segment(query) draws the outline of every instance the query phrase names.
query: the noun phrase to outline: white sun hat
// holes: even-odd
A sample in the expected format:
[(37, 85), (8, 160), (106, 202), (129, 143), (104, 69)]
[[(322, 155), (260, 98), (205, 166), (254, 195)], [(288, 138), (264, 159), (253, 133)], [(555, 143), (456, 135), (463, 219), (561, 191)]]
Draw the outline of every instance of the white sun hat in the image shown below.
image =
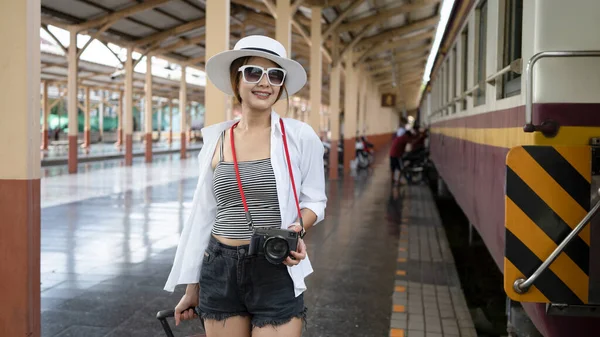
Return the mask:
[[(233, 61), (241, 57), (252, 56), (266, 58), (276, 63), (287, 72), (285, 80), (285, 86), (290, 96), (298, 92), (306, 83), (307, 79), (307, 75), (305, 70), (301, 64), (287, 57), (287, 53), (283, 45), (276, 40), (265, 36), (257, 35), (252, 35), (240, 39), (235, 45), (233, 50), (225, 51), (212, 56), (206, 63), (206, 73), (209, 79), (218, 89), (227, 94), (232, 96), (234, 95), (230, 79), (230, 66)], [(284, 91), (279, 99), (287, 98)]]

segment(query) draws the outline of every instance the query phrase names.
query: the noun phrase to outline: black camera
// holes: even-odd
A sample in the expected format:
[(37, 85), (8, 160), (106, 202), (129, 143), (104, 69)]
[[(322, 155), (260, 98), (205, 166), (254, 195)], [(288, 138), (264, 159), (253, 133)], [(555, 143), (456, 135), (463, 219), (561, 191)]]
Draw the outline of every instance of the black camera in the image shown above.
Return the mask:
[(261, 229), (255, 228), (249, 246), (249, 255), (263, 254), (268, 261), (273, 264), (281, 264), (289, 256), (291, 256), (290, 252), (297, 250), (299, 235), (298, 233), (290, 230), (273, 228), (271, 229)]

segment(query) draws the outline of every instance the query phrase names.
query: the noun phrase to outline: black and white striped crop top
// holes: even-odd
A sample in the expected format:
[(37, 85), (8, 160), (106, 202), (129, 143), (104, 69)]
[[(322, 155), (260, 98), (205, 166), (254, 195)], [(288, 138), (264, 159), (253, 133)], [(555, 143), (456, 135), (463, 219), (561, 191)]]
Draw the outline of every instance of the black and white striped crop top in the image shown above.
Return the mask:
[[(281, 228), (281, 219), (275, 177), (271, 163), (270, 158), (266, 159), (238, 162), (242, 184), (248, 207), (252, 217), (255, 228)], [(244, 240), (250, 240), (252, 233), (247, 224), (243, 206), (237, 182), (234, 165), (232, 162), (223, 162), (223, 148), (224, 132), (221, 137), (220, 159), (215, 168), (213, 180), (213, 188), (217, 203), (216, 219), (212, 229), (212, 234), (231, 239)]]

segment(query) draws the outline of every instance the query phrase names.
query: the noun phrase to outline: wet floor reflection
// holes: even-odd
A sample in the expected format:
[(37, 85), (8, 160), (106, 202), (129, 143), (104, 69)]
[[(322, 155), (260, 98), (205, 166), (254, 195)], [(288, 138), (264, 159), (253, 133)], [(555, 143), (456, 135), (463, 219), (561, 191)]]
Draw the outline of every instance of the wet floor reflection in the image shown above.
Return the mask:
[[(167, 175), (172, 168), (164, 167), (161, 172), (125, 170), (117, 177), (108, 176), (100, 171), (78, 179), (75, 190), (80, 194), (87, 183), (92, 188), (99, 179), (106, 179), (108, 184), (149, 184), (142, 187), (42, 209), (42, 336), (163, 336), (155, 316), (157, 311), (173, 307), (182, 295), (182, 286), (173, 295), (162, 290), (170, 269), (183, 223), (189, 213), (197, 178), (184, 178), (163, 184), (150, 184), (162, 175)], [(307, 279), (308, 291), (304, 294), (309, 311), (307, 330), (304, 336), (382, 336), (388, 333), (389, 325), (390, 292), (393, 288), (397, 238), (400, 196), (388, 184), (387, 165), (377, 165), (371, 172), (359, 172), (353, 177), (327, 183), (328, 203), (326, 220), (309, 231), (306, 239), (307, 247), (315, 272)], [(175, 335), (190, 335), (199, 330), (194, 323), (179, 326)]]

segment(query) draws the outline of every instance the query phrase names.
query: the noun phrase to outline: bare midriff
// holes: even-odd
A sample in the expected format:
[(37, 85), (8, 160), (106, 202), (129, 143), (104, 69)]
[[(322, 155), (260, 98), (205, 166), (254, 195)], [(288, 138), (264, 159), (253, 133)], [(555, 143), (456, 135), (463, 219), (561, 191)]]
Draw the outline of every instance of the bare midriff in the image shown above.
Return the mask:
[(248, 240), (242, 240), (226, 238), (218, 235), (214, 235), (213, 233), (213, 237), (214, 237), (220, 242), (226, 245), (231, 246), (236, 246), (234, 247), (245, 245), (247, 245), (251, 242)]

